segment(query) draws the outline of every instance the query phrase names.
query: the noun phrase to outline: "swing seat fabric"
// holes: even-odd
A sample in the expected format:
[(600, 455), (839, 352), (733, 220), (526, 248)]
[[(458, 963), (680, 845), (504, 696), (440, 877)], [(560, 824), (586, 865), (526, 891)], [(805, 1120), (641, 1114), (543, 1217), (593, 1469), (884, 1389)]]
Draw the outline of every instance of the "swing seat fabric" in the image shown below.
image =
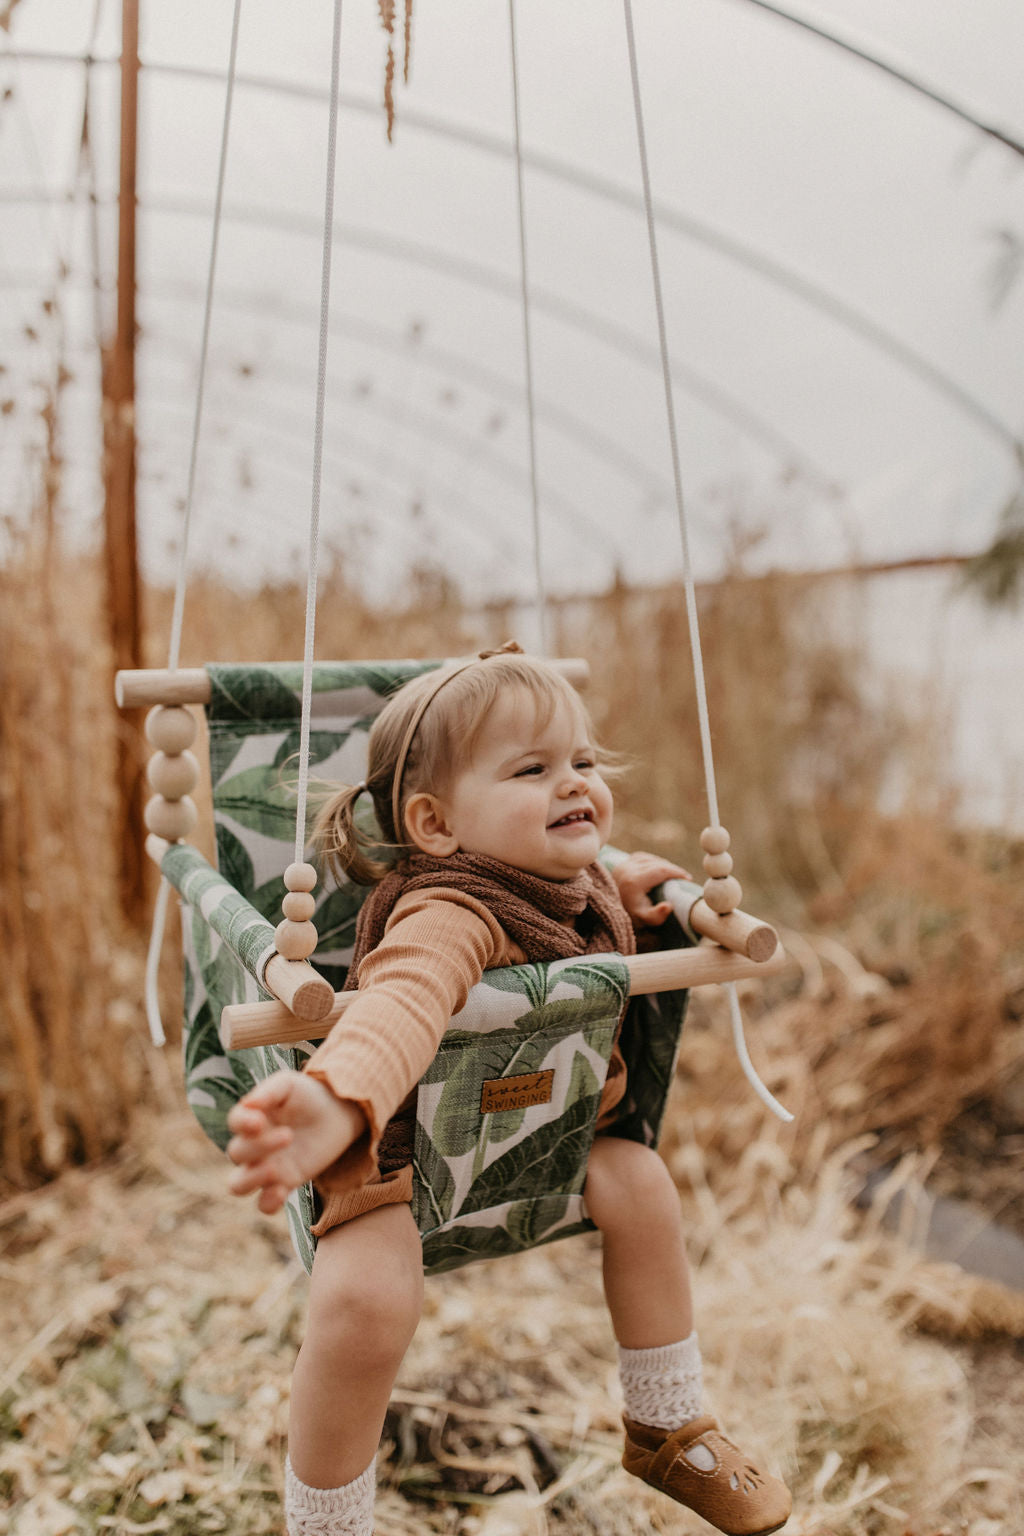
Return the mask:
[[(629, 997), (628, 972), (620, 956), (604, 955), (488, 970), (444, 1036), (437, 1055), (418, 1086), (413, 1149), (413, 1214), (422, 1237), (425, 1268), (429, 1274), (591, 1229), (581, 1195), (601, 1095), (616, 1030), (627, 1068), (627, 1089), (609, 1133), (656, 1145), (686, 1009), (686, 991)], [(302, 667), (296, 664), (210, 666), (207, 714), (217, 869), (187, 843), (169, 845), (160, 869), (182, 898), (185, 965), (184, 1068), (188, 1101), (205, 1133), (222, 1149), (228, 1141), (227, 1113), (253, 1085), (280, 1068), (300, 1069), (318, 1041), (230, 1050), (220, 1043), (220, 1015), (225, 1006), (269, 997), (257, 978), (272, 947), (285, 889), (283, 872), (294, 857), (295, 783), (301, 712)], [(357, 782), (365, 773), (367, 732), (391, 692), (440, 662), (320, 663), (314, 667), (309, 757), (315, 780)], [(365, 887), (327, 880), (316, 892), (318, 945), (311, 962), (337, 991), (344, 983)], [(311, 1185), (291, 1195), (286, 1209), (293, 1246), (307, 1272), (312, 1264), (320, 1199)], [(675, 943), (695, 943), (696, 936), (671, 919)]]

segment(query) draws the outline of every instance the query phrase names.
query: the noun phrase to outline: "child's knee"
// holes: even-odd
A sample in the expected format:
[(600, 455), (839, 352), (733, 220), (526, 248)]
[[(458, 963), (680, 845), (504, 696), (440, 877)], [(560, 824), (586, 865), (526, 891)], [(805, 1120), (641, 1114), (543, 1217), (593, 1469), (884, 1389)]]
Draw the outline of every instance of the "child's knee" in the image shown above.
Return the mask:
[(604, 1135), (595, 1140), (589, 1161), (583, 1199), (589, 1216), (600, 1229), (638, 1221), (661, 1220), (680, 1211), (678, 1194), (667, 1167), (654, 1149), (640, 1143)]
[(424, 1285), (421, 1246), (413, 1228), (414, 1240), (389, 1244), (386, 1256), (373, 1254), (376, 1244), (359, 1242), (354, 1233), (336, 1229), (319, 1242), (310, 1293), (309, 1328), (327, 1348), (332, 1344), (347, 1353), (379, 1357), (404, 1354), (419, 1321), (422, 1309)]

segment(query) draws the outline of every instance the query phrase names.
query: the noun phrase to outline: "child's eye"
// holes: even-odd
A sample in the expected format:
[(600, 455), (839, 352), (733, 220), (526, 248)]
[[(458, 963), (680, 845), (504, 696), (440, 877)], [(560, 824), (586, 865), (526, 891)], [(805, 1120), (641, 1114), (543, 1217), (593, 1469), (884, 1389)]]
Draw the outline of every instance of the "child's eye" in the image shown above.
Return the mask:
[(591, 771), (595, 769), (596, 765), (595, 761), (590, 758), (584, 758), (575, 762), (574, 767), (579, 771)]
[(543, 772), (543, 765), (539, 764), (531, 764), (517, 771), (516, 777), (531, 776), (536, 776)]

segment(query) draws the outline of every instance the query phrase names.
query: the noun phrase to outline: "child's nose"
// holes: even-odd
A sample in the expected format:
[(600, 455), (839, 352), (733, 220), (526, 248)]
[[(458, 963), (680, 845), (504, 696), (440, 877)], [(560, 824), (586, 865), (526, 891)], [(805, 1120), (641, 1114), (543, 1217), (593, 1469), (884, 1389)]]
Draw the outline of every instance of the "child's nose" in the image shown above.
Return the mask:
[(569, 764), (563, 779), (562, 792), (566, 794), (581, 793), (587, 788), (587, 781), (582, 772)]

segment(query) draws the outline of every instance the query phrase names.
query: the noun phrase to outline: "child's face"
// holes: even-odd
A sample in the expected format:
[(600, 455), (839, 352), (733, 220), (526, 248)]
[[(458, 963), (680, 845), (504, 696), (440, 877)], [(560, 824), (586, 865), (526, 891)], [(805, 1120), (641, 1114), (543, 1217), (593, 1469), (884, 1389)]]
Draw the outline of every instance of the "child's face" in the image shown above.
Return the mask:
[(447, 794), (439, 797), (448, 828), (462, 852), (488, 855), (531, 874), (558, 881), (572, 879), (592, 863), (610, 834), (613, 806), (611, 792), (598, 771), (582, 711), (560, 705), (546, 725), (540, 726), (536, 702), (526, 690), (515, 690), (500, 700), (481, 727), (471, 763), (457, 776)]

